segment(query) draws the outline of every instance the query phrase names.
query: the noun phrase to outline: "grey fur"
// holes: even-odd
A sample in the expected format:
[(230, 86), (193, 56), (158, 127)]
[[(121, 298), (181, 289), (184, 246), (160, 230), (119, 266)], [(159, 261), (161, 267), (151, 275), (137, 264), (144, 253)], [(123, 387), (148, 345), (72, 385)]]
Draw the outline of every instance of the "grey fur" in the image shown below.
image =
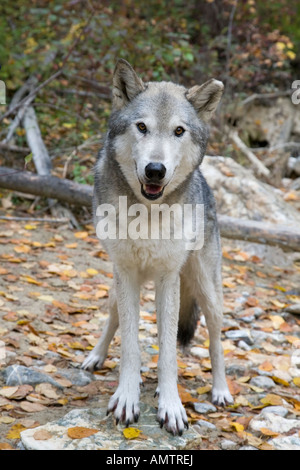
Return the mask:
[[(197, 324), (199, 305), (204, 314), (209, 332), (213, 379), (212, 400), (221, 405), (232, 401), (225, 378), (222, 347), (220, 339), (222, 320), (222, 305), (221, 250), (214, 198), (199, 168), (205, 153), (208, 136), (208, 120), (219, 102), (223, 88), (222, 83), (212, 79), (200, 87), (194, 87), (190, 90), (170, 82), (152, 83), (143, 83), (129, 64), (122, 60), (117, 64), (114, 76), (113, 103), (114, 108), (109, 123), (109, 130), (95, 168), (94, 211), (96, 225), (101, 219), (96, 210), (100, 204), (110, 204), (116, 208), (118, 222), (122, 215), (118, 210), (118, 198), (126, 195), (128, 207), (142, 202), (150, 211), (153, 201), (153, 191), (158, 204), (174, 205), (199, 204), (204, 206), (204, 245), (200, 250), (186, 251), (182, 240), (101, 240), (114, 264), (114, 285), (110, 297), (110, 315), (100, 340), (83, 364), (84, 368), (92, 370), (101, 366), (105, 359), (110, 342), (116, 329), (120, 325), (122, 341), (119, 387), (110, 400), (108, 410), (114, 412), (117, 421), (123, 421), (127, 424), (137, 419), (139, 412), (139, 375), (140, 365), (138, 341), (139, 287), (149, 277), (155, 280), (159, 350), (158, 375), (158, 420), (169, 432), (181, 434), (187, 423), (186, 413), (180, 401), (176, 384), (176, 336), (185, 345), (191, 340)], [(150, 184), (146, 176), (145, 168), (149, 162), (158, 162), (165, 166), (166, 172), (159, 185)], [(141, 120), (146, 129), (140, 133), (138, 125)], [(174, 133), (178, 127), (184, 130), (179, 137)]]

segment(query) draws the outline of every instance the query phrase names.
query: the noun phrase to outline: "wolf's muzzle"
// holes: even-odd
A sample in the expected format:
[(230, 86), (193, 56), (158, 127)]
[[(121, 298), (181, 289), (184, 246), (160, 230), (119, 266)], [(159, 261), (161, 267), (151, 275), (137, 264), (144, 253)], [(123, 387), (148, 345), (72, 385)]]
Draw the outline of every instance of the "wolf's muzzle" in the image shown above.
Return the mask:
[(153, 200), (158, 199), (163, 193), (164, 187), (161, 183), (165, 176), (166, 172), (166, 167), (162, 163), (154, 162), (150, 162), (145, 168), (145, 174), (147, 182), (141, 185), (141, 191), (144, 197), (148, 199)]

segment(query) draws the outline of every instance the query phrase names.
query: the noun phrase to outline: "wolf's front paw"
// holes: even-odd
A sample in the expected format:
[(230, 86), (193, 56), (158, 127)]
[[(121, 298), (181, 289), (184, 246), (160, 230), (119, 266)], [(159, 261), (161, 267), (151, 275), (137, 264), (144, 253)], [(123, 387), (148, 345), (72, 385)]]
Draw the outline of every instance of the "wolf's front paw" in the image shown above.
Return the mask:
[(127, 387), (123, 387), (119, 385), (118, 389), (111, 398), (109, 402), (107, 413), (113, 412), (117, 424), (120, 422), (125, 424), (127, 426), (133, 422), (137, 422), (139, 417), (140, 412), (139, 405), (139, 393), (135, 390), (129, 391)]
[(213, 388), (212, 393), (212, 403), (218, 406), (226, 406), (226, 404), (232, 404), (235, 402), (234, 401), (227, 387), (222, 389)]
[(188, 429), (188, 421), (186, 413), (178, 394), (177, 391), (173, 393), (163, 394), (158, 388), (156, 391), (156, 395), (159, 395), (158, 409), (157, 420), (159, 421), (161, 429), (165, 425), (166, 430), (172, 433), (174, 436), (178, 434), (182, 435), (184, 428)]
[(103, 357), (98, 354), (93, 350), (92, 350), (88, 356), (84, 361), (81, 367), (82, 368), (91, 372), (101, 369), (105, 359), (105, 357)]

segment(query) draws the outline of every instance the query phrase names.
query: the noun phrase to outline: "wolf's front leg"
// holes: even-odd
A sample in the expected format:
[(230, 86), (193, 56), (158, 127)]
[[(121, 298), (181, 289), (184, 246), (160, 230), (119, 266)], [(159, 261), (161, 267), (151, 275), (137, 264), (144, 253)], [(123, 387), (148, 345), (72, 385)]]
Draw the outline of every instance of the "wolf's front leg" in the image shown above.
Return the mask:
[(171, 275), (167, 275), (158, 280), (156, 290), (157, 305), (158, 327), (159, 351), (158, 372), (158, 387), (157, 391), (158, 399), (158, 411), (157, 418), (161, 426), (165, 426), (167, 430), (175, 435), (177, 434), (181, 435), (185, 427), (188, 427), (187, 415), (179, 397), (177, 385), (177, 358), (176, 353), (177, 333), (179, 309), (179, 300), (180, 284), (179, 275)]
[(119, 386), (109, 402), (108, 412), (113, 412), (117, 422), (123, 422), (127, 425), (132, 422), (138, 420), (139, 414), (140, 373), (140, 355), (138, 343), (139, 302), (139, 288), (138, 277), (136, 273), (118, 269), (114, 272), (116, 293), (119, 317), (119, 322), (121, 333), (121, 353)]

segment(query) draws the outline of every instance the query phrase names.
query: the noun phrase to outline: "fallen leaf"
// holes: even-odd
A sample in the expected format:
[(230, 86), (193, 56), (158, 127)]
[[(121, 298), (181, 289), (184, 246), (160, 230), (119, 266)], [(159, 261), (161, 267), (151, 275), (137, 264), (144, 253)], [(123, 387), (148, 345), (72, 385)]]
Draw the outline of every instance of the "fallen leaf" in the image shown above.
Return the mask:
[(199, 395), (205, 394), (211, 391), (212, 387), (211, 385), (207, 385), (202, 387), (197, 388), (197, 390), (196, 390)]
[(20, 403), (20, 405), (21, 409), (27, 412), (31, 413), (43, 411), (47, 408), (45, 406), (39, 403), (34, 403), (26, 401), (24, 401)]
[(10, 444), (6, 443), (0, 443), (0, 450), (15, 450)]
[(47, 440), (51, 438), (52, 437), (52, 433), (51, 435), (47, 430), (40, 429), (42, 430), (37, 431), (33, 434), (33, 438), (36, 440)]
[(26, 429), (22, 424), (18, 423), (14, 425), (13, 425), (11, 429), (9, 431), (6, 436), (7, 439), (20, 439), (20, 433)]
[(35, 390), (36, 392), (41, 394), (48, 398), (53, 399), (58, 399), (59, 397), (56, 392), (56, 390), (54, 386), (48, 383), (42, 383), (37, 385), (36, 384)]
[(271, 437), (276, 437), (280, 434), (278, 433), (273, 431), (267, 428), (260, 428), (260, 432), (264, 435)]
[(298, 387), (300, 387), (300, 377), (294, 377), (293, 379), (293, 383)]
[(92, 268), (88, 268), (86, 271), (90, 276), (94, 276), (98, 274), (99, 274), (99, 270), (98, 272), (97, 270)]
[(68, 429), (67, 432), (68, 437), (69, 437), (72, 439), (80, 439), (88, 437), (100, 431), (98, 429), (94, 429), (83, 427), (78, 427), (80, 426), (76, 427), (73, 427)]
[(74, 233), (74, 236), (79, 239), (84, 239), (88, 237), (88, 232), (86, 231), (80, 231), (82, 232), (78, 232)]
[(10, 424), (15, 421), (15, 418), (8, 416), (1, 416), (0, 419), (0, 423), (5, 424)]
[(231, 427), (233, 427), (237, 433), (238, 432), (244, 431), (244, 426), (241, 424), (237, 422), (230, 422)]
[(0, 395), (6, 398), (10, 398), (13, 394), (17, 392), (18, 388), (18, 386), (9, 386), (2, 388), (0, 391)]
[(281, 397), (277, 395), (273, 394), (267, 394), (265, 397), (260, 400), (261, 403), (267, 406), (279, 406), (283, 404), (283, 401)]
[(123, 430), (123, 434), (125, 438), (130, 440), (132, 439), (136, 439), (141, 434), (141, 430), (132, 427), (128, 427)]
[(230, 395), (237, 395), (241, 392), (242, 388), (241, 387), (236, 381), (229, 379), (227, 379), (227, 381), (230, 393), (232, 394)]

